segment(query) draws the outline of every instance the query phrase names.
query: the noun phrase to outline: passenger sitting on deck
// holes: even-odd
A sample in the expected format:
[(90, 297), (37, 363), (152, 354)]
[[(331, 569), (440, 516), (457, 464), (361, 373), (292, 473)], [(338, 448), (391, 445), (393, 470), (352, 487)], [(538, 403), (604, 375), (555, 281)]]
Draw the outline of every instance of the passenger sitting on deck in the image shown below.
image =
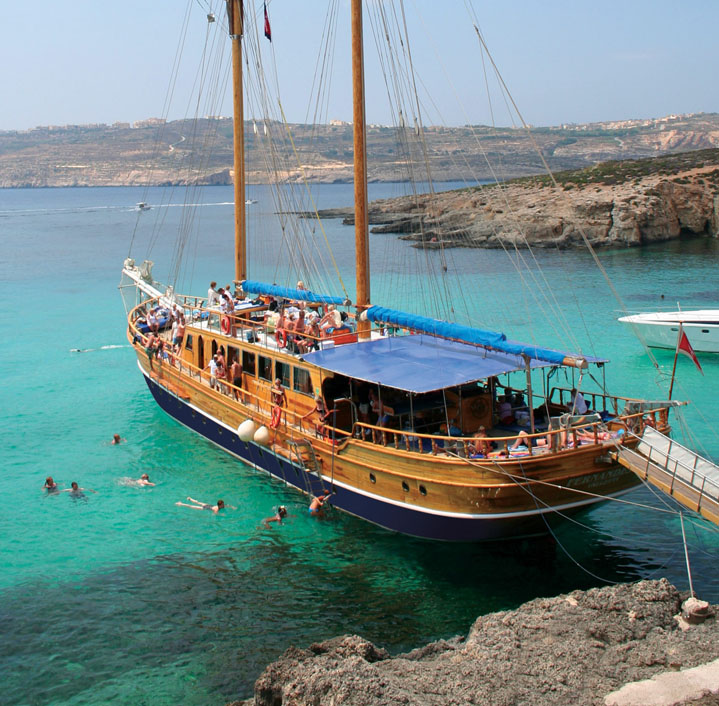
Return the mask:
[(342, 323), (340, 312), (337, 311), (334, 305), (329, 305), (327, 311), (321, 320), (319, 326), (323, 334), (328, 334), (328, 329), (338, 328)]
[(484, 426), (480, 426), (476, 434), (474, 439), (470, 442), (469, 447), (470, 457), (487, 457), (492, 449), (491, 443), (487, 436), (486, 430)]
[(306, 353), (316, 348), (320, 333), (316, 320), (308, 324), (305, 331), (305, 336), (296, 340), (297, 345), (300, 353)]
[[(600, 442), (621, 439), (625, 433), (625, 429), (620, 429), (614, 432), (612, 431), (607, 431), (596, 429), (596, 440)], [(595, 443), (595, 430), (591, 428), (583, 428), (576, 430), (575, 434), (577, 439), (580, 443)]]
[(449, 419), (449, 423), (443, 422), (440, 426), (439, 430), (441, 435), (445, 435), (457, 437), (462, 436), (463, 432), (460, 428), (455, 425), (456, 419), (455, 417)]
[(511, 451), (525, 452), (529, 450), (532, 445), (532, 441), (527, 432), (521, 430), (513, 444), (509, 447)]
[(512, 410), (512, 406), (508, 395), (505, 395), (500, 398), (497, 410), (500, 423), (506, 425), (510, 425), (514, 424), (515, 420)]
[(304, 420), (313, 415), (316, 415), (316, 419), (314, 423), (316, 434), (324, 439), (326, 432), (325, 424), (332, 412), (327, 410), (321, 395), (315, 395), (315, 407), (300, 419)]
[(572, 414), (583, 415), (587, 413), (588, 407), (582, 394), (576, 388), (572, 388), (569, 405), (568, 403), (567, 408)]

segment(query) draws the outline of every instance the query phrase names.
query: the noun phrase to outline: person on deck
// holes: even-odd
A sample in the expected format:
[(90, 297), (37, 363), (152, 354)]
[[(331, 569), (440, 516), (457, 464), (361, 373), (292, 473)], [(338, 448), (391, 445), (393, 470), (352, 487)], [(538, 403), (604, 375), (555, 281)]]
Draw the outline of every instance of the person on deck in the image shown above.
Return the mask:
[(469, 445), (470, 457), (487, 457), (492, 449), (491, 443), (489, 440), (484, 426), (480, 426), (477, 431), (473, 440)]
[(272, 410), (272, 417), (270, 427), (274, 429), (278, 428), (281, 421), (283, 407), (286, 406), (286, 394), (280, 378), (276, 378), (274, 383), (270, 390), (271, 394)]
[[(234, 358), (229, 370), (229, 378), (235, 388), (242, 388), (242, 374), (243, 370), (238, 358)], [(233, 396), (235, 400), (239, 400), (239, 389), (233, 389)]]
[(341, 315), (339, 311), (337, 311), (334, 305), (329, 305), (327, 311), (320, 321), (319, 323), (319, 327), (323, 334), (328, 334), (328, 329), (338, 328), (342, 323)]
[(515, 418), (512, 412), (512, 407), (510, 399), (508, 395), (503, 395), (500, 399), (498, 406), (498, 417), (501, 424), (508, 425), (514, 424)]
[(315, 407), (301, 418), (303, 421), (312, 415), (316, 415), (316, 419), (314, 423), (316, 434), (324, 439), (326, 431), (325, 425), (331, 413), (326, 408), (322, 396), (318, 394), (315, 397)]
[(210, 284), (208, 291), (207, 307), (211, 307), (217, 305), (220, 299), (220, 295), (216, 289), (217, 284), (214, 280)]
[(588, 410), (588, 406), (581, 392), (579, 392), (576, 388), (572, 388), (570, 401), (567, 407), (571, 414), (582, 415), (586, 414)]

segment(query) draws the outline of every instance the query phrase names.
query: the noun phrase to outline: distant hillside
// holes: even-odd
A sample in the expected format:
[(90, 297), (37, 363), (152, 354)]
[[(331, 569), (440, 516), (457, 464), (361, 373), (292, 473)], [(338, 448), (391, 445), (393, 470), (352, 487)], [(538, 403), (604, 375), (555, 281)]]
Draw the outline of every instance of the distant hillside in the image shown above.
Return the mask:
[[(232, 120), (220, 118), (154, 124), (148, 120), (139, 127), (116, 125), (47, 127), (24, 131), (0, 132), (0, 187), (91, 186), (188, 183), (217, 184), (232, 183)], [(496, 175), (503, 179), (540, 174), (544, 168), (523, 130), (482, 126), (450, 128), (428, 127), (423, 145), (413, 130), (374, 126), (368, 128), (369, 179), (373, 181), (425, 180), (427, 175), (423, 166), (410, 175), (404, 165), (407, 152), (413, 156), (416, 164), (424, 165), (425, 155), (434, 180), (493, 178), (487, 164), (493, 165)], [(697, 114), (653, 119), (532, 129), (532, 136), (553, 171), (580, 169), (611, 160), (639, 159), (687, 151), (719, 147), (719, 114)], [(325, 182), (352, 181), (352, 127), (348, 125), (290, 125), (296, 158), (290, 148), (285, 127), (271, 124), (268, 138), (260, 125), (256, 134), (252, 123), (246, 123), (247, 161), (250, 182), (266, 182), (270, 179), (262, 164), (271, 163), (279, 177), (297, 180), (304, 174), (311, 180)]]

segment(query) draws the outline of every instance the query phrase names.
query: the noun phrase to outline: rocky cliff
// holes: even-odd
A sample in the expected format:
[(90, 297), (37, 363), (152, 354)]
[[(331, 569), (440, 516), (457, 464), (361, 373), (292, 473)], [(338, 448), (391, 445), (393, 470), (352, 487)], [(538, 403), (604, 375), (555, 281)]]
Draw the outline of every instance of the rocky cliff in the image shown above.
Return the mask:
[[(423, 248), (464, 247), (584, 247), (584, 239), (595, 247), (634, 246), (669, 240), (687, 234), (715, 237), (719, 234), (719, 150), (705, 150), (667, 158), (603, 164), (581, 171), (558, 174), (556, 182), (543, 178), (520, 179), (503, 184), (372, 202), (370, 211), (373, 233), (395, 233)], [(320, 212), (325, 216), (345, 217), (347, 223), (353, 222), (351, 209)]]
[[(532, 704), (536, 706), (657, 704), (684, 703), (719, 690), (719, 663), (704, 668), (703, 677), (691, 669), (719, 658), (719, 627), (714, 617), (691, 627), (680, 617), (681, 596), (665, 579), (575, 592), (554, 598), (533, 600), (514, 611), (499, 612), (477, 618), (466, 637), (439, 641), (396, 657), (357, 636), (340, 637), (304, 648), (290, 647), (278, 661), (267, 667), (255, 684), (254, 697), (242, 706), (297, 706), (302, 705), (389, 706), (416, 704), (443, 706)], [(669, 701), (648, 700), (646, 696), (630, 701), (626, 691), (616, 692), (625, 684), (659, 676), (663, 678), (684, 677), (676, 691), (682, 694)], [(718, 703), (714, 697), (701, 703)]]

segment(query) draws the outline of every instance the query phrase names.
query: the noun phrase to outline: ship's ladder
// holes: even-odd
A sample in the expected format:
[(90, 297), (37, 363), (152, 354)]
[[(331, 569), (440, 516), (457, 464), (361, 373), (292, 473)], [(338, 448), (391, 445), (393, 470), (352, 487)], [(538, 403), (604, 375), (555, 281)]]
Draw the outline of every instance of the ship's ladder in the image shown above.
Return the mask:
[(319, 494), (324, 488), (321, 470), (321, 464), (316, 455), (314, 448), (309, 440), (305, 439), (297, 439), (295, 440), (288, 440), (287, 444), (297, 462), (306, 472), (307, 486), (305, 489), (308, 493), (315, 494)]
[(642, 479), (650, 483), (675, 499), (682, 505), (698, 513), (713, 523), (719, 525), (719, 466), (680, 444), (651, 427), (645, 427), (638, 444), (633, 450), (621, 445), (616, 453), (617, 461)]

